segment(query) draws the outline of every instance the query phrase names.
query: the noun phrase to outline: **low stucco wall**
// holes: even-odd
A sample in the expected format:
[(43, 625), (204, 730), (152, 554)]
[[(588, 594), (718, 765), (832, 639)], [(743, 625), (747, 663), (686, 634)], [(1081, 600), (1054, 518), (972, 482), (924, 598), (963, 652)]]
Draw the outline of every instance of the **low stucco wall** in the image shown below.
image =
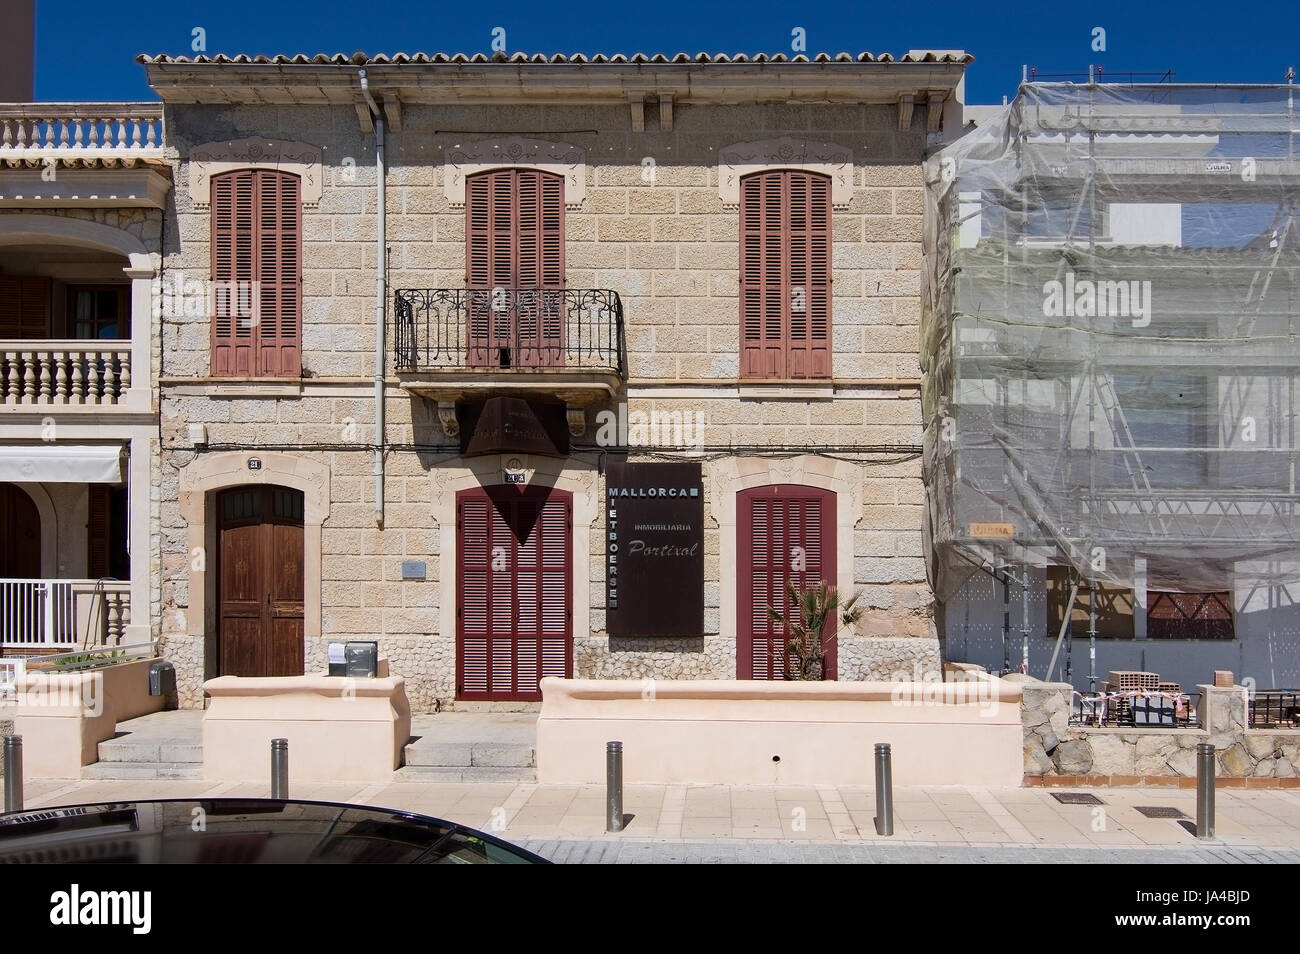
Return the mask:
[(1219, 778), (1300, 779), (1300, 729), (1247, 729), (1248, 691), (1245, 687), (1199, 686), (1201, 728), (1137, 728), (1069, 726), (1073, 687), (1064, 683), (1045, 683), (1027, 676), (1006, 677), (1023, 686), (1024, 770), (1028, 778), (1092, 776), (1136, 784), (1139, 779), (1196, 777), (1195, 747), (1200, 743), (1214, 744)]
[(874, 744), (887, 741), (892, 746), (894, 782), (901, 785), (1020, 785), (1022, 772), (1019, 687), (986, 677), (965, 683), (806, 682), (615, 680), (570, 680), (542, 679), (543, 704), (538, 724), (538, 776), (541, 783), (604, 783), (606, 742), (623, 742), (625, 781), (635, 783), (703, 783), (773, 785), (820, 784), (871, 785), (874, 781)]
[(315, 675), (307, 676), (250, 678), (226, 676), (210, 680), (202, 686), (211, 698), (202, 722), (205, 779), (268, 781), (270, 770), (270, 742), (277, 737), (289, 740), (289, 776), (291, 781), (389, 781), (402, 762), (404, 748), (410, 737), (410, 710), (403, 677), (349, 678)]
[(30, 669), (16, 683), (18, 701), (14, 717), (14, 732), (23, 737), (23, 765), (25, 777), (79, 777), (81, 767), (98, 761), (98, 743), (113, 737), (118, 722), (162, 710), (166, 701), (164, 697), (149, 695), (148, 672), (155, 659), (145, 659), (85, 671), (68, 673)]

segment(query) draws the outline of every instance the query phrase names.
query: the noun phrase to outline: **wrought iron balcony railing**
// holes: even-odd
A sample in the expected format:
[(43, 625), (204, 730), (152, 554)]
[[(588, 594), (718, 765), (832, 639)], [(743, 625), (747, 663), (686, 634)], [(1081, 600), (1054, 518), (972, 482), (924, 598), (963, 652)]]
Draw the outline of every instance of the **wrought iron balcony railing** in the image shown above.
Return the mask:
[(618, 293), (605, 289), (578, 289), (498, 287), (494, 288), (400, 289), (395, 292), (394, 361), (399, 372), (482, 369), (528, 372), (563, 371), (593, 371), (625, 375), (622, 303)]

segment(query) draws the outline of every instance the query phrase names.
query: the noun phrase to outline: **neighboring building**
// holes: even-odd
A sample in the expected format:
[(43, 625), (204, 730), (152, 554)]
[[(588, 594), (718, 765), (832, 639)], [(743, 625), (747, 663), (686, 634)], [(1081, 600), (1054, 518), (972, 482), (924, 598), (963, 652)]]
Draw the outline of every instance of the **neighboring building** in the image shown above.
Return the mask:
[[(945, 658), (1067, 679), (1083, 690), (1107, 679), (1108, 670), (1147, 670), (1188, 689), (1227, 669), (1248, 685), (1290, 687), (1300, 680), (1300, 503), (1296, 485), (1300, 366), (1300, 232), (1296, 201), (1300, 182), (1293, 87), (1025, 84), (1013, 102), (927, 162), (927, 308), (921, 343), (926, 379), (926, 477)], [(1090, 666), (1088, 640), (1095, 629), (1097, 662)]]
[(0, 105), (0, 541), (0, 647), (8, 654), (73, 647), (106, 640), (129, 643), (148, 641), (157, 628), (150, 593), (157, 551), (151, 495), (157, 464), (156, 341), (152, 296), (161, 262), (165, 210), (172, 172), (163, 158), (161, 105), (84, 103), (72, 105)]
[[(863, 590), (868, 617), (829, 654), (829, 674), (856, 679), (936, 670), (939, 653), (922, 549), (921, 414), (918, 356), (924, 154), (943, 132), (960, 128), (962, 52), (902, 57), (496, 57), (142, 57), (163, 106), (173, 182), (162, 274), (158, 535), (160, 634), (178, 668), (184, 703), (197, 706), (205, 676), (323, 670), (330, 641), (375, 638), (394, 672), (406, 676), (413, 706), (536, 699), (539, 675), (684, 678), (781, 677), (783, 647), (766, 614), (788, 578)], [(634, 508), (609, 490), (658, 490), (662, 523), (633, 523)], [(652, 552), (678, 569), (642, 578), (636, 561)], [(623, 462), (673, 464), (656, 470), (623, 469)]]

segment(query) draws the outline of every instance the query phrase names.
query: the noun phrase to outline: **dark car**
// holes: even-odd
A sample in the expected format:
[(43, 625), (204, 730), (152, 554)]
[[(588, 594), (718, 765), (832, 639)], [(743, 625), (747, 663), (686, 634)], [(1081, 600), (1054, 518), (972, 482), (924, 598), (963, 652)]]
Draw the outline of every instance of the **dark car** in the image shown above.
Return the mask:
[(58, 807), (0, 815), (0, 863), (239, 864), (549, 864), (546, 859), (482, 832), (447, 821), (409, 812), (341, 803), (269, 799), (215, 798), (146, 800)]

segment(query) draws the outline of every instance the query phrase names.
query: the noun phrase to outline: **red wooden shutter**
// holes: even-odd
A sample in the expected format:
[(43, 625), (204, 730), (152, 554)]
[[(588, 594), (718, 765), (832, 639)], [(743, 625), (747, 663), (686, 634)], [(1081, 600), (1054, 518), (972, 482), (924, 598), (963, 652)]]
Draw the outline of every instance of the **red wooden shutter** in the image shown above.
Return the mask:
[(298, 376), (301, 371), (301, 228), (300, 181), (296, 176), (265, 170), (239, 170), (212, 178), (212, 277), (215, 284), (214, 297), (212, 374), (218, 376)]
[(51, 279), (39, 276), (0, 276), (0, 339), (44, 339), (53, 336), (50, 326), (51, 310)]
[[(737, 524), (738, 538), (737, 679), (784, 679), (787, 633), (770, 619), (768, 607), (781, 608), (787, 603), (786, 582), (793, 579), (799, 587), (822, 581), (836, 583), (835, 494), (829, 491), (798, 485), (774, 485), (742, 491), (738, 496)], [(838, 652), (834, 637), (835, 625), (828, 620), (825, 642), (825, 679), (836, 679)]]
[(87, 578), (96, 579), (108, 576), (110, 572), (109, 557), (109, 503), (110, 491), (108, 485), (89, 484), (87, 531)]
[(467, 698), (486, 695), (488, 688), (488, 638), (490, 630), (492, 595), (489, 587), (491, 571), (491, 554), (489, 516), (492, 506), (485, 495), (462, 495), (458, 502), (458, 583), (457, 604), (459, 640), (457, 650), (458, 694)]
[(563, 314), (561, 296), (550, 291), (564, 288), (564, 210), (562, 177), (537, 170), (502, 169), (473, 175), (467, 182), (467, 283), (470, 290), (468, 363), (473, 366), (530, 366), (563, 364)]
[(830, 213), (830, 182), (825, 176), (795, 171), (772, 171), (747, 176), (741, 184), (741, 376), (764, 378), (830, 377)]
[(460, 699), (540, 700), (539, 680), (546, 676), (569, 676), (572, 666), (571, 613), (571, 495), (561, 491), (519, 493), (513, 488), (491, 488), (487, 491), (462, 491), (458, 496), (458, 582), (457, 685)]
[(260, 303), (257, 328), (259, 360), (258, 373), (267, 376), (295, 377), (300, 375), (301, 293), (301, 226), (300, 181), (297, 176), (269, 171), (258, 171), (258, 268)]

